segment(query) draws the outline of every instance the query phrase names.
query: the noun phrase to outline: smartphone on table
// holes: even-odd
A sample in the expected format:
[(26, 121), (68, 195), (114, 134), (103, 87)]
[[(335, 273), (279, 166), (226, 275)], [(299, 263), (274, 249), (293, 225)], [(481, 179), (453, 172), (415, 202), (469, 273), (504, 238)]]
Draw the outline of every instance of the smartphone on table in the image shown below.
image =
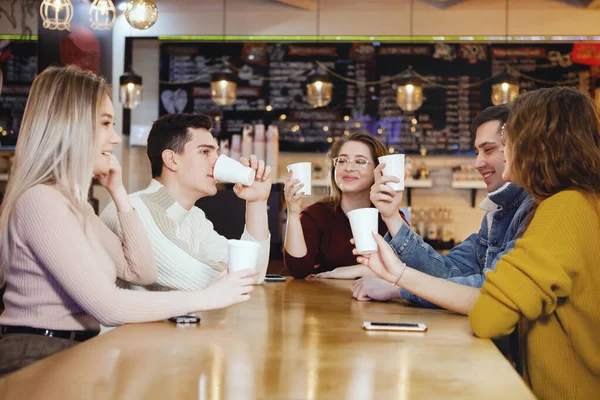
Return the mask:
[(275, 274), (266, 274), (265, 279), (266, 282), (285, 282), (286, 280), (286, 278), (281, 275)]
[(196, 324), (200, 323), (200, 318), (196, 316), (192, 315), (184, 315), (182, 316), (178, 316), (169, 318), (169, 321), (180, 325), (189, 325)]
[(363, 322), (362, 328), (366, 330), (373, 331), (390, 331), (413, 332), (423, 332), (427, 331), (427, 325), (420, 323), (400, 323), (378, 322)]

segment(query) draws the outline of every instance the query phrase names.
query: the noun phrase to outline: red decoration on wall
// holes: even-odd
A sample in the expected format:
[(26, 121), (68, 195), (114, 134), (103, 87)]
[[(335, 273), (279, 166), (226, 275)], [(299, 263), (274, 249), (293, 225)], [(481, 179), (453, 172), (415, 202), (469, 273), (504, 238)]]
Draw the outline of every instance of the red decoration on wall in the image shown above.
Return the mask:
[(60, 60), (62, 65), (67, 65), (74, 64), (100, 75), (100, 44), (98, 39), (90, 28), (78, 23), (72, 23), (71, 28), (71, 32), (67, 37), (60, 40)]
[(573, 45), (573, 49), (571, 57), (574, 63), (576, 63), (596, 66), (600, 66), (600, 44), (596, 43), (576, 43)]

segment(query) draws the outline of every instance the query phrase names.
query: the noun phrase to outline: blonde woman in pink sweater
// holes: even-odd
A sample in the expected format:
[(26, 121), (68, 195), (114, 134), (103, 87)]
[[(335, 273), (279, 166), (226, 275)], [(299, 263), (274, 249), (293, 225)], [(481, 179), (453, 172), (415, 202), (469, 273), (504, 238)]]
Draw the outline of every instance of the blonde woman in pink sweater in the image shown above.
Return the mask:
[[(143, 292), (120, 289), (115, 284), (117, 278), (139, 285), (147, 285), (156, 282), (157, 269), (144, 228), (130, 202), (123, 186), (121, 168), (112, 150), (122, 141), (113, 128), (114, 110), (104, 79), (74, 67), (59, 68), (51, 67), (42, 72), (33, 83), (24, 115), (14, 161), (0, 216), (0, 281), (7, 285), (4, 297), (5, 310), (0, 316), (0, 375), (11, 372), (97, 335), (101, 324), (111, 326), (127, 323), (156, 321), (191, 312), (225, 307), (248, 299), (256, 277), (256, 270), (250, 270), (224, 275), (203, 291), (189, 292)], [(107, 189), (116, 205), (123, 234), (122, 241), (107, 228), (94, 213), (87, 201), (92, 175)]]

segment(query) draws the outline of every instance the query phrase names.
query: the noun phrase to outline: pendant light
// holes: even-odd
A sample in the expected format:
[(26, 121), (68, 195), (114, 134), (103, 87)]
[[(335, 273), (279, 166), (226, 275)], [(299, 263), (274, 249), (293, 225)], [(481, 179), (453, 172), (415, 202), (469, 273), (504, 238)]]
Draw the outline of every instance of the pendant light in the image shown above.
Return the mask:
[(145, 30), (153, 26), (156, 22), (158, 18), (158, 8), (154, 0), (128, 0), (124, 13), (127, 22), (134, 28), (140, 30)]
[[(412, 70), (412, 66), (409, 66), (407, 73), (400, 77), (396, 83), (396, 101), (398, 106), (405, 112), (414, 112), (420, 108), (423, 102), (423, 89), (421, 80), (418, 78)], [(411, 41), (410, 46), (410, 56), (413, 52), (412, 49), (414, 4), (414, 0), (411, 0), (410, 7), (410, 35)]]
[[(237, 100), (237, 75), (225, 69), (225, 71), (217, 73), (211, 74), (211, 98), (217, 105), (224, 106), (232, 105)], [(226, 38), (227, 18), (227, 0), (223, 0), (222, 15), (222, 26), (223, 24), (222, 39), (224, 43)], [(228, 68), (227, 63), (225, 63), (225, 68)]]
[(73, 6), (70, 0), (43, 0), (40, 6), (40, 14), (43, 24), (43, 28), (51, 30), (70, 30), (70, 26), (74, 12)]
[(221, 73), (213, 74), (211, 77), (211, 98), (217, 105), (226, 106), (233, 104), (237, 97), (237, 77), (233, 73), (227, 72), (223, 72)]
[(519, 92), (519, 84), (518, 79), (514, 76), (507, 70), (497, 77), (493, 79), (492, 84), (492, 96), (491, 100), (494, 105), (504, 104), (508, 103), (512, 101), (518, 96)]
[[(330, 79), (329, 75), (317, 71), (308, 76), (306, 88), (307, 88), (307, 100), (309, 104), (315, 108), (327, 106), (332, 100), (333, 84)], [(316, 7), (316, 37), (320, 38), (320, 1), (317, 1)]]
[[(492, 96), (491, 98), (492, 104), (496, 105), (509, 103), (517, 97), (519, 93), (519, 83), (517, 77), (513, 76), (507, 67), (504, 72), (492, 80)], [(505, 0), (505, 33), (506, 43), (508, 43), (509, 37), (509, 0)]]
[(94, 0), (89, 9), (89, 15), (90, 25), (92, 29), (99, 30), (108, 30), (112, 29), (115, 21), (116, 15), (116, 9), (114, 3), (110, 0)]
[(423, 102), (423, 88), (420, 79), (409, 69), (408, 73), (397, 81), (396, 85), (397, 95), (396, 99), (398, 107), (399, 107), (406, 112), (412, 112), (418, 110), (421, 106)]
[(143, 93), (142, 77), (136, 74), (130, 69), (125, 74), (120, 77), (120, 86), (119, 99), (124, 108), (129, 109), (136, 109), (142, 101), (142, 91)]
[(329, 76), (325, 74), (313, 74), (308, 77), (307, 84), (307, 96), (309, 104), (316, 108), (319, 107), (325, 107), (331, 102), (332, 98), (333, 84)]

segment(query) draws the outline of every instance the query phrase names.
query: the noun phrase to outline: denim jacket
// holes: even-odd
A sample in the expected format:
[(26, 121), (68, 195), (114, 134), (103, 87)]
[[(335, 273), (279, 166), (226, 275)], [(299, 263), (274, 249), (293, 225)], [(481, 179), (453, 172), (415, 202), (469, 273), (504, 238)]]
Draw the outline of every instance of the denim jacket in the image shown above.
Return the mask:
[[(480, 208), (486, 211), (479, 232), (471, 235), (463, 242), (454, 248), (446, 255), (440, 255), (419, 236), (404, 224), (392, 239), (388, 232), (385, 238), (400, 259), (410, 267), (431, 275), (461, 284), (473, 287), (482, 287), (485, 279), (485, 273), (489, 270), (494, 270), (497, 261), (514, 247), (516, 241), (524, 232), (527, 219), (533, 200), (522, 188), (511, 183), (506, 183), (503, 187), (489, 194), (487, 198), (480, 203)], [(400, 296), (412, 302), (425, 307), (438, 307), (401, 288)]]

